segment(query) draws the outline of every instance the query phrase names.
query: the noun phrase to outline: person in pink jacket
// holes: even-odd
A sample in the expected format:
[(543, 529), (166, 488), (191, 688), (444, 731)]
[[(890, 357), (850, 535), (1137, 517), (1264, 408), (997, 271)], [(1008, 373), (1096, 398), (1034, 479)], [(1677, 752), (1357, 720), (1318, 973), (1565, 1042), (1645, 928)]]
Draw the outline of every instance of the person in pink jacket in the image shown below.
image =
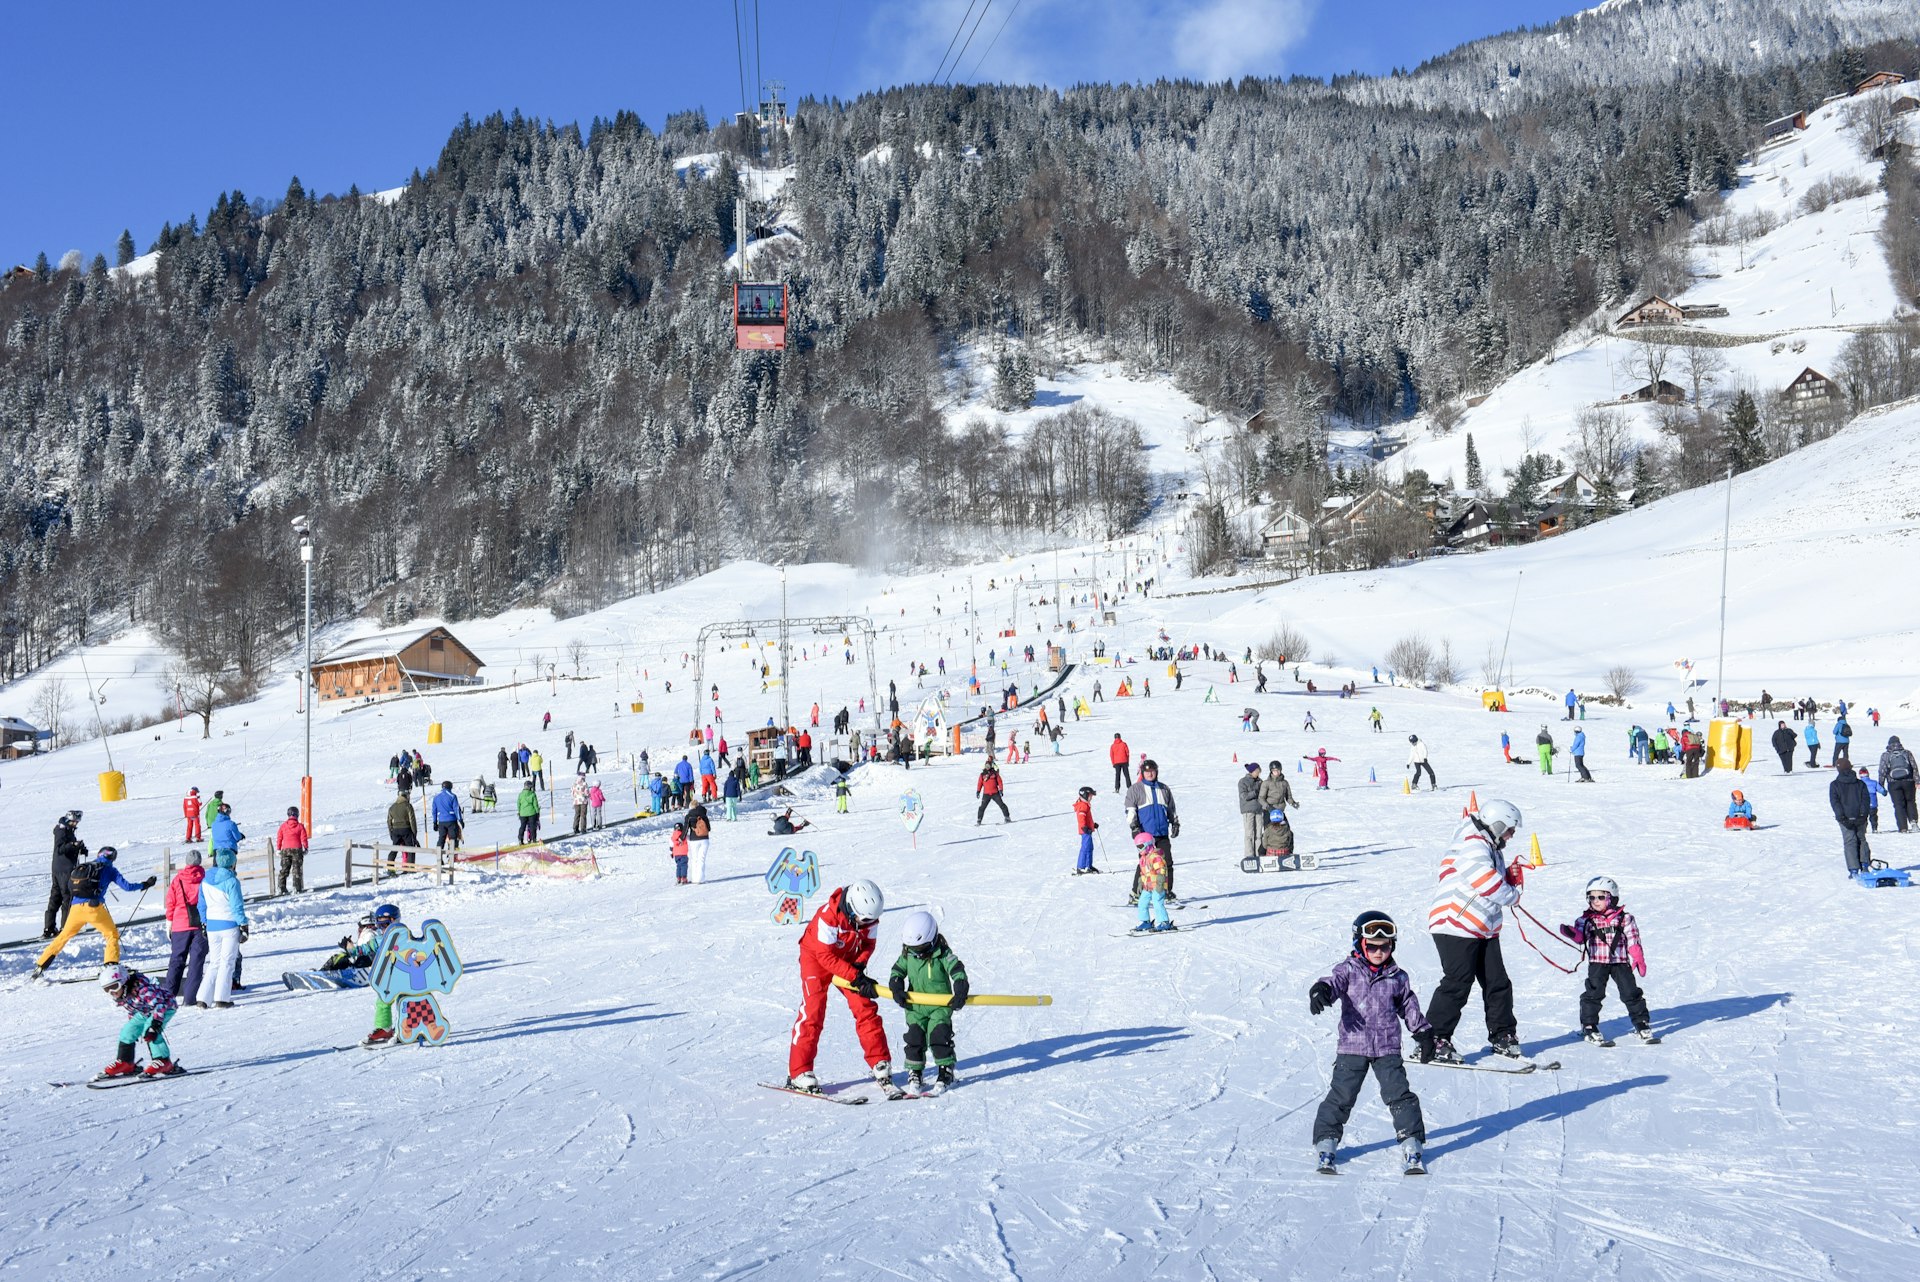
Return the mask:
[(1320, 790), (1326, 790), (1330, 787), (1329, 780), (1328, 763), (1339, 761), (1339, 758), (1328, 755), (1324, 747), (1320, 747), (1315, 755), (1302, 757), (1313, 765), (1313, 771), (1316, 781), (1316, 787)]
[(590, 814), (590, 824), (593, 829), (600, 829), (603, 825), (603, 808), (606, 800), (605, 795), (599, 783), (596, 779), (591, 785), (588, 791), (588, 802)]
[(186, 854), (187, 864), (174, 873), (168, 885), (164, 905), (170, 935), (171, 953), (165, 984), (166, 990), (178, 999), (184, 992), (190, 1002), (200, 988), (208, 941), (197, 908), (204, 873), (202, 851), (194, 848)]
[(274, 843), (278, 853), (278, 882), (275, 894), (287, 894), (290, 878), (293, 890), (304, 892), (303, 861), (309, 845), (309, 832), (300, 820), (298, 807), (289, 807), (286, 818), (278, 829)]

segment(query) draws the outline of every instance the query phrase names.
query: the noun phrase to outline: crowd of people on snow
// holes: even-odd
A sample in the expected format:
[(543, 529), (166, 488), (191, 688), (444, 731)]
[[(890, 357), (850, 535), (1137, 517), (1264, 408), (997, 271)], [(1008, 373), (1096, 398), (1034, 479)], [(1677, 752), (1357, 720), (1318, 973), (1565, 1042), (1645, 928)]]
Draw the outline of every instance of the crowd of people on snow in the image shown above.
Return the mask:
[[(1409, 974), (1395, 963), (1398, 926), (1387, 913), (1369, 909), (1352, 920), (1348, 952), (1308, 989), (1309, 1015), (1340, 1010), (1332, 1080), (1311, 1125), (1317, 1168), (1331, 1174), (1357, 1097), (1369, 1074), (1377, 1081), (1409, 1174), (1424, 1171), (1425, 1120), (1402, 1056), (1402, 1030), (1414, 1040), (1416, 1064), (1464, 1065), (1454, 1039), (1475, 987), (1493, 1053), (1524, 1060), (1501, 939), (1509, 913), (1541, 925), (1521, 904), (1527, 867), (1506, 853), (1524, 823), (1518, 806), (1497, 798), (1466, 812), (1440, 857), (1426, 922), (1442, 975), (1424, 1006)], [(112, 846), (91, 854), (77, 835), (81, 812), (69, 811), (55, 828), (53, 882), (38, 975), (78, 932), (92, 927), (106, 940), (102, 987), (127, 1015), (108, 1077), (136, 1073), (134, 1047), (149, 1047), (149, 1073), (177, 1072), (165, 1030), (181, 1005), (231, 1007), (249, 924), (234, 861), (243, 838), (221, 793), (204, 809), (196, 787), (182, 804), (192, 851), (165, 891), (172, 957), (163, 980), (120, 966), (118, 929), (103, 905), (109, 890), (148, 891), (158, 879), (131, 882), (118, 871)], [(873, 1080), (889, 1098), (944, 1090), (956, 1080), (954, 1017), (969, 1001), (968, 973), (930, 912), (913, 912), (884, 985), (867, 974), (885, 901), (875, 882), (858, 878), (832, 891), (804, 927), (800, 941), (801, 1003), (790, 1044), (788, 1090), (819, 1093), (814, 1065), (831, 991), (842, 991)], [(737, 753), (710, 723), (672, 765), (655, 772), (647, 750), (635, 755), (642, 813), (678, 816), (666, 834), (676, 885), (705, 881), (715, 804), (731, 822), (745, 793), (812, 764), (817, 703), (803, 724), (773, 729), (764, 754)], [(1591, 877), (1574, 920), (1546, 928), (1586, 963), (1577, 1016), (1582, 1040), (1610, 1046), (1599, 1021), (1611, 986), (1640, 1040), (1659, 1042), (1641, 982), (1648, 968), (1639, 926), (1612, 877)], [(1176, 845), (1182, 827), (1173, 789), (1117, 729), (1105, 747), (1130, 839), (1132, 935), (1174, 933)], [(1834, 705), (1830, 799), (1849, 873), (1870, 867), (1867, 832), (1878, 833), (1880, 799), (1887, 798), (1900, 833), (1913, 829), (1920, 765), (1895, 735), (1872, 767), (1854, 765), (1848, 705)], [(1298, 867), (1292, 815), (1301, 805), (1282, 759), (1245, 763), (1236, 783), (1244, 868)], [(1049, 742), (1058, 756), (1070, 706), (1062, 692), (1055, 715), (1040, 701), (1024, 749), (1014, 728), (999, 742), (999, 716), (1020, 703), (1017, 688), (980, 713), (987, 753), (975, 777), (976, 825), (994, 808), (1012, 824), (1004, 766), (1029, 762), (1033, 742)], [(390, 757), (389, 834), (396, 846), (419, 847), (413, 788), (429, 796), (425, 813), (442, 850), (459, 847), (466, 818), (450, 780), (433, 789), (431, 769), (416, 750)], [(1679, 764), (1686, 779), (1698, 776), (1707, 748), (1688, 698), (1685, 719), (1668, 703), (1665, 724), (1627, 729), (1628, 758), (1638, 764)], [(537, 841), (548, 768), (539, 751), (524, 744), (496, 755), (496, 777), (522, 781), (515, 807), (521, 841)], [(574, 835), (602, 828), (606, 803), (594, 748), (567, 733)], [(1768, 741), (1789, 775), (1803, 747), (1808, 768), (1818, 768), (1820, 706), (1809, 698), (1788, 705), (1799, 731), (1780, 720)], [(309, 835), (295, 806), (275, 835), (274, 893), (304, 890), (302, 863)], [(932, 739), (917, 744), (900, 719), (898, 694), (889, 682), (890, 728), (850, 754), (860, 760), (926, 761)], [(1099, 874), (1098, 788), (1080, 786), (1071, 809), (1077, 843), (1073, 875)], [(397, 908), (382, 904), (324, 965), (323, 970), (365, 968), (381, 932), (399, 920)], [(1586, 702), (1567, 691), (1569, 773), (1588, 784)], [(904, 1084), (897, 1082), (879, 1003), (884, 991), (904, 1013)], [(1439, 789), (1426, 741), (1409, 733), (1405, 788)], [(1236, 664), (1226, 653), (1208, 645), (1149, 649), (1155, 660)], [(1324, 792), (1338, 758), (1321, 747), (1295, 763)], [(1543, 721), (1531, 763), (1550, 776), (1561, 748)], [(1730, 829), (1756, 828), (1754, 804), (1734, 789), (1724, 822)], [(791, 836), (809, 827), (789, 806), (772, 817), (772, 835)], [(475, 811), (490, 811), (498, 798), (484, 773), (467, 792)], [(843, 772), (832, 783), (837, 813), (848, 813), (853, 781)], [(392, 1038), (391, 1009), (377, 1009), (370, 1045)], [(1091, 700), (1073, 699), (1075, 722), (1105, 700), (1096, 679)], [(852, 733), (845, 706), (830, 719), (835, 735)], [(1364, 718), (1370, 733), (1386, 732), (1377, 705)], [(1245, 708), (1241, 728), (1258, 731), (1258, 709)], [(1501, 733), (1504, 760), (1528, 764)], [(1770, 715), (1770, 694), (1748, 707)]]

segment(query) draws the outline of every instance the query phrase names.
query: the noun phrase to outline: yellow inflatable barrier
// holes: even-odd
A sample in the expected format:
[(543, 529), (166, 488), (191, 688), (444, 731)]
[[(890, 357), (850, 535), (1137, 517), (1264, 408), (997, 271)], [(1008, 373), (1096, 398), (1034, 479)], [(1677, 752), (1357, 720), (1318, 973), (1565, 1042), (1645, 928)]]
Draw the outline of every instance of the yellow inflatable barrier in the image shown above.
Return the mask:
[(1730, 718), (1711, 720), (1708, 727), (1705, 764), (1708, 769), (1726, 768), (1744, 772), (1752, 757), (1752, 729), (1749, 724)]
[[(967, 1003), (969, 1007), (977, 1005), (996, 1006), (1049, 1006), (1053, 1003), (1050, 995), (969, 994)], [(909, 991), (907, 995), (910, 1005), (946, 1006), (950, 1001), (950, 994), (932, 994)], [(836, 975), (834, 982), (836, 986), (851, 990), (853, 985)], [(885, 984), (880, 984), (882, 997), (888, 996)]]
[(123, 801), (127, 799), (126, 778), (124, 773), (116, 770), (109, 770), (98, 775), (98, 785), (101, 802), (106, 803)]
[(1482, 694), (1483, 709), (1490, 711), (1505, 711), (1507, 707), (1507, 699), (1503, 692), (1496, 690), (1485, 690)]
[(427, 732), (427, 743), (432, 744), (441, 744), (443, 740), (443, 724), (436, 721), (429, 724)]

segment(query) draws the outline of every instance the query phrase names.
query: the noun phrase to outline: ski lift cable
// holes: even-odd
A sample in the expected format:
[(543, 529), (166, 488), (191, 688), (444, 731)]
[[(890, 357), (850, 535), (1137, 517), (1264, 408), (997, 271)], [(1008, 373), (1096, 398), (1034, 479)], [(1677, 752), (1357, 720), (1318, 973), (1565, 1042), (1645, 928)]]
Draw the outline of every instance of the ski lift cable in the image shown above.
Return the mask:
[(948, 59), (959, 41), (961, 33), (965, 28), (967, 20), (973, 15), (973, 10), (980, 0), (969, 0), (968, 8), (960, 20), (936, 71), (931, 82), (937, 84), (943, 83)]
[(736, 50), (742, 111), (746, 111), (748, 107), (742, 16), (740, 9), (740, 0), (733, 0), (734, 26), (736, 41)]
[(991, 8), (993, 0), (987, 0), (955, 59), (953, 65), (948, 71), (948, 82), (959, 69), (960, 64), (964, 57), (984, 20)]
[(968, 77), (968, 81), (977, 80), (981, 67), (1016, 14), (1023, 0), (1015, 0), (1003, 21)]

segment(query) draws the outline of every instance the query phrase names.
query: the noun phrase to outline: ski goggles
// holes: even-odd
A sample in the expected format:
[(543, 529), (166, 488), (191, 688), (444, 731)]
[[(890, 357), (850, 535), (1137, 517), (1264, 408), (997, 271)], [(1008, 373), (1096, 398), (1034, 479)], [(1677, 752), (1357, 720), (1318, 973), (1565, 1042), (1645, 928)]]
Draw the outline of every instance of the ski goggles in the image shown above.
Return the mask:
[(1383, 944), (1390, 946), (1397, 940), (1397, 930), (1393, 923), (1386, 921), (1370, 921), (1361, 927), (1360, 936), (1363, 943)]
[(1609, 892), (1603, 891), (1597, 891), (1591, 892), (1586, 895), (1587, 902), (1591, 903), (1596, 901), (1611, 902), (1614, 896)]

